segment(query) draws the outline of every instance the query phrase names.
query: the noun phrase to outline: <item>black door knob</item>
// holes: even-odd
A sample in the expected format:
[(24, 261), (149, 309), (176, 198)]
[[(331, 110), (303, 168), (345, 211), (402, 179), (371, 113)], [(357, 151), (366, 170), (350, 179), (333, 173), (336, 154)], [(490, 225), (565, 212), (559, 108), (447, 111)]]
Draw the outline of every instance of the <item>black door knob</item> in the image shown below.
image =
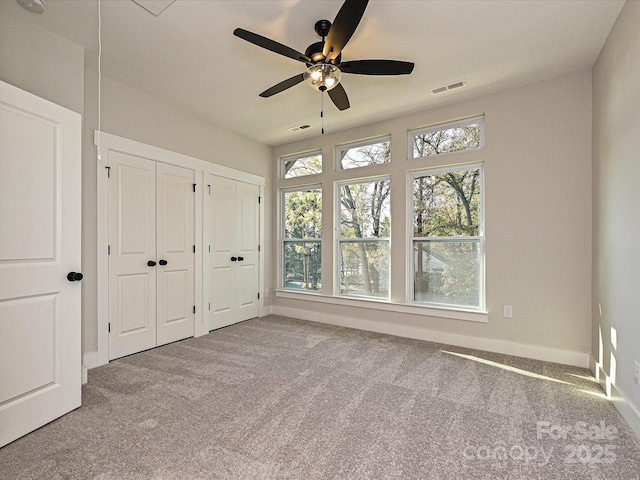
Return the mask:
[(238, 261), (244, 261), (244, 257), (240, 256), (238, 257)]
[(237, 257), (233, 256), (231, 258), (232, 263), (233, 262), (234, 262), (238, 260)]
[(156, 262), (151, 260), (147, 262), (147, 265), (150, 267), (152, 267), (156, 265)]
[(161, 265), (167, 265), (168, 261), (167, 263), (167, 260), (162, 259), (157, 262)]
[(79, 272), (69, 272), (67, 276), (68, 281), (72, 282), (77, 281), (81, 281), (83, 278), (83, 274)]

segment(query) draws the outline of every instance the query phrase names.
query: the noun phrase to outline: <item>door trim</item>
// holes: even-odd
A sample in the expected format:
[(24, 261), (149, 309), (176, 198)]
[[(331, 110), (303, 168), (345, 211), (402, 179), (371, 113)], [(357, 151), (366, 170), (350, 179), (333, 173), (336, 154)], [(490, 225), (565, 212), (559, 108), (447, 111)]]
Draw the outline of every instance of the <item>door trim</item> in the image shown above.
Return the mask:
[[(198, 337), (209, 333), (208, 325), (205, 321), (203, 297), (203, 224), (204, 216), (203, 212), (204, 192), (207, 176), (211, 174), (257, 185), (260, 189), (260, 196), (264, 198), (265, 177), (241, 171), (122, 137), (94, 130), (94, 144), (96, 148), (97, 176), (97, 322), (97, 366), (108, 364), (108, 321), (109, 317), (108, 304), (109, 300), (108, 255), (109, 236), (108, 221), (109, 215), (108, 204), (109, 198), (108, 171), (110, 152), (124, 153), (172, 165), (194, 169), (196, 181), (195, 204), (195, 239), (196, 243), (195, 264), (195, 303), (196, 307), (194, 336)], [(261, 254), (259, 264), (259, 290), (264, 292), (264, 254)], [(264, 202), (260, 203), (260, 245), (264, 245)], [(264, 299), (261, 294), (259, 309), (259, 315), (263, 317)], [(93, 358), (94, 352), (86, 352), (85, 357), (89, 356)]]

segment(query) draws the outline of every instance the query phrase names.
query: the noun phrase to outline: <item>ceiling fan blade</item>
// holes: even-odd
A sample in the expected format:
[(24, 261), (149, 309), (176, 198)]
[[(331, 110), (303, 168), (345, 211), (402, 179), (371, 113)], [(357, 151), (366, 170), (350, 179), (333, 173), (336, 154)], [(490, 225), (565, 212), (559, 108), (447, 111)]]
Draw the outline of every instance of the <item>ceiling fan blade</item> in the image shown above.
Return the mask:
[(258, 46), (273, 52), (293, 59), (305, 63), (310, 63), (311, 61), (307, 56), (289, 47), (257, 34), (237, 27), (234, 31), (234, 35)]
[(354, 33), (363, 15), (369, 0), (345, 0), (345, 1), (335, 18), (333, 23), (329, 30), (323, 51), (327, 61), (333, 60), (340, 55), (342, 50)]
[(353, 61), (342, 62), (339, 66), (339, 68), (343, 73), (367, 75), (403, 75), (410, 74), (414, 68), (414, 64), (415, 63), (395, 60), (357, 60)]
[(345, 90), (340, 83), (332, 89), (328, 91), (329, 96), (338, 109), (342, 111), (350, 108), (349, 101)]
[(304, 80), (304, 74), (298, 74), (279, 83), (266, 90), (258, 95), (261, 97), (267, 98), (283, 91), (300, 83)]

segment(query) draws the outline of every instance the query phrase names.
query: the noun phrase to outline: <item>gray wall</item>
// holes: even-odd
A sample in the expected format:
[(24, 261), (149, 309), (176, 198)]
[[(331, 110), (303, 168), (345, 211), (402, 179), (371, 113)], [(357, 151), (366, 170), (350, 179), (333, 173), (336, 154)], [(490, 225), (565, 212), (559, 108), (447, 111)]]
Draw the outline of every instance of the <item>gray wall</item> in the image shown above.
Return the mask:
[[(592, 354), (596, 361), (602, 356), (604, 373), (613, 376), (612, 357), (615, 358), (614, 392), (623, 397), (620, 405), (635, 408), (636, 430), (640, 435), (640, 387), (633, 382), (634, 360), (640, 363), (640, 243), (640, 115), (639, 111), (640, 95), (640, 2), (629, 1), (625, 5), (593, 69), (593, 278), (592, 309), (593, 314)], [(612, 336), (612, 328), (617, 332), (617, 343)], [(601, 352), (599, 342), (601, 331), (603, 347)]]
[[(440, 332), (501, 341), (502, 347), (515, 343), (579, 353), (586, 367), (590, 347), (591, 229), (591, 71), (578, 73), (468, 101), (274, 148), (275, 157), (318, 148), (323, 148), (325, 171), (321, 176), (324, 189), (323, 206), (331, 208), (333, 183), (341, 175), (333, 170), (334, 145), (389, 133), (392, 137), (392, 161), (389, 170), (392, 176), (392, 289), (396, 301), (403, 301), (406, 284), (404, 263), (406, 258), (406, 170), (413, 168), (483, 160), (485, 167), (487, 304), (490, 322), (480, 323), (423, 315), (397, 313), (278, 297), (274, 301), (274, 308), (291, 308), (316, 314), (346, 319), (345, 324), (363, 325), (387, 332), (410, 328), (414, 332)], [(407, 129), (448, 121), (479, 114), (486, 114), (486, 147), (479, 151), (436, 157), (426, 163), (407, 160)], [(324, 234), (331, 242), (331, 211), (324, 218)], [(514, 319), (502, 318), (503, 304), (513, 305)], [(323, 266), (328, 264), (324, 254), (331, 255), (331, 248), (323, 251)], [(325, 270), (322, 281), (330, 281), (331, 274)], [(444, 338), (427, 333), (420, 338)], [(288, 181), (276, 181), (277, 186), (286, 186)], [(479, 348), (490, 343), (480, 341)]]

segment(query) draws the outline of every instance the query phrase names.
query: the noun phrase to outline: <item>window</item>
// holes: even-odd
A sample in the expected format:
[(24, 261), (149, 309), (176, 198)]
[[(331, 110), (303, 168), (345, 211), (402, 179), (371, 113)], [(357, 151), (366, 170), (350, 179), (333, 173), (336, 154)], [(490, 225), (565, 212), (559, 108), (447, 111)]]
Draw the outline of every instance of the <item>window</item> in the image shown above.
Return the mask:
[(380, 138), (364, 142), (354, 143), (337, 147), (336, 154), (341, 169), (348, 169), (380, 164), (390, 162), (390, 136)]
[(412, 229), (410, 244), (413, 253), (412, 264), (413, 302), (480, 310), (484, 308), (484, 249), (483, 226), (483, 170), (481, 165), (466, 165), (451, 168), (427, 170), (410, 174)]
[(320, 150), (313, 152), (283, 157), (281, 159), (281, 166), (282, 178), (286, 179), (310, 175), (317, 174), (322, 172), (322, 154)]
[(410, 132), (409, 139), (410, 158), (414, 159), (434, 155), (477, 149), (481, 148), (483, 144), (484, 117), (475, 117), (458, 122), (454, 122), (435, 126)]
[(321, 290), (321, 271), (322, 191), (320, 186), (282, 191), (282, 208), (283, 244), (282, 248), (283, 256), (283, 287), (287, 289), (294, 289), (316, 291)]
[(390, 226), (390, 178), (380, 178), (348, 183), (346, 182), (338, 184), (337, 192), (339, 209), (338, 259), (339, 291), (340, 295), (389, 298), (389, 263), (390, 253), (389, 248)]

